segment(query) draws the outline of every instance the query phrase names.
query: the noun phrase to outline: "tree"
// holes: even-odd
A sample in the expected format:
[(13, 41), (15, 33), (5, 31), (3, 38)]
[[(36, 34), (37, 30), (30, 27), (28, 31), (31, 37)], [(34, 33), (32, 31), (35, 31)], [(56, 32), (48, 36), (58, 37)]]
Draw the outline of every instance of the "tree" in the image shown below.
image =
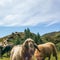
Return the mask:
[(44, 43), (43, 42), (41, 38), (39, 33), (37, 33), (37, 35), (35, 37), (35, 43), (40, 44)]
[(30, 38), (30, 29), (28, 28), (24, 30), (25, 35), (25, 39)]

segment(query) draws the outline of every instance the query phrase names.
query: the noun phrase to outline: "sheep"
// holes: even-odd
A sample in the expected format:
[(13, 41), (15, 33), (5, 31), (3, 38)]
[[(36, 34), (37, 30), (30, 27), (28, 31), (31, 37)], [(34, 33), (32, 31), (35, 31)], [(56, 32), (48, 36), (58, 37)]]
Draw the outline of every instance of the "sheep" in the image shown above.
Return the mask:
[(38, 47), (40, 51), (40, 52), (36, 49), (34, 53), (34, 55), (37, 59), (38, 60), (45, 60), (46, 57), (48, 57), (48, 60), (50, 60), (52, 52), (53, 54), (53, 55), (55, 58), (57, 60), (57, 51), (54, 43), (50, 42), (43, 44), (39, 44)]
[(33, 39), (29, 38), (27, 39), (26, 39), (22, 45), (20, 45), (14, 46), (12, 50), (11, 49), (11, 53), (10, 60), (31, 60), (33, 55), (34, 55), (35, 48), (37, 48), (39, 50), (36, 44)]

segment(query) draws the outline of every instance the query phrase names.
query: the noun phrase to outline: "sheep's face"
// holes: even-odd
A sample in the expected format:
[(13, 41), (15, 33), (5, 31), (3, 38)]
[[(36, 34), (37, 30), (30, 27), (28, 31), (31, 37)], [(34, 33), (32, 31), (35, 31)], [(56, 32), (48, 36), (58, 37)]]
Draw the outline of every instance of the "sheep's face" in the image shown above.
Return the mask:
[(34, 45), (34, 41), (28, 41), (29, 52), (30, 54), (34, 54), (35, 49)]
[(45, 59), (41, 56), (37, 56), (37, 60), (43, 60)]
[(36, 49), (34, 55), (35, 56), (37, 60), (44, 60), (43, 55), (43, 54)]
[(33, 41), (30, 37), (29, 39), (25, 40), (24, 45), (29, 53), (32, 55), (34, 54), (35, 48), (38, 48), (34, 41), (34, 39)]

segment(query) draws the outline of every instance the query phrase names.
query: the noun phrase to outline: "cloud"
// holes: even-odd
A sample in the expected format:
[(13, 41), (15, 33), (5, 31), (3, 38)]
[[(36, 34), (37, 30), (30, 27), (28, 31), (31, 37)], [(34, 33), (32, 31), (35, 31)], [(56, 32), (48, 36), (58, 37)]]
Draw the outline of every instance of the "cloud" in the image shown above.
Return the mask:
[(13, 1), (11, 0), (0, 0), (0, 6), (4, 6), (8, 4), (6, 3), (11, 3)]
[(46, 26), (49, 26), (60, 22), (60, 16), (59, 18), (60, 14), (60, 6), (59, 8), (60, 4), (60, 1), (58, 0), (0, 0), (0, 26), (35, 26), (39, 24), (46, 24)]

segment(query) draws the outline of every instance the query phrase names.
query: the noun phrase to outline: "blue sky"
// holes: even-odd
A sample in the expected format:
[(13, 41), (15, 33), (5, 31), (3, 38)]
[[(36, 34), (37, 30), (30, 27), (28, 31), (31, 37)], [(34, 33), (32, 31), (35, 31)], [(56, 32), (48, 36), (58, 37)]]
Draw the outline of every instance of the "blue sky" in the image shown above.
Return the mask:
[(0, 0), (0, 37), (1, 37), (11, 34), (13, 32), (17, 32), (15, 31), (19, 32), (23, 32), (25, 28), (28, 28), (26, 27), (30, 28), (31, 32), (38, 33), (38, 31), (41, 35), (46, 33), (56, 31), (60, 31), (60, 0)]

